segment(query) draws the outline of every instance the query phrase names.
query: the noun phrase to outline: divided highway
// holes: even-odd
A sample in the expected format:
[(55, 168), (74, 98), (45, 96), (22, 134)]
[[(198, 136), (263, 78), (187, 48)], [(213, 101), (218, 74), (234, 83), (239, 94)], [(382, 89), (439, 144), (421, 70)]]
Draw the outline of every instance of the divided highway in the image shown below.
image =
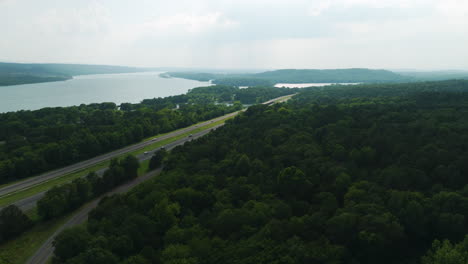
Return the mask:
[[(210, 124), (236, 115), (241, 112), (246, 110), (242, 110), (225, 115), (199, 124), (195, 126), (192, 126), (169, 133), (163, 136), (158, 137), (151, 140), (142, 142), (111, 152), (98, 156), (94, 158), (70, 165), (66, 167), (52, 171), (17, 182), (6, 186), (0, 189), (0, 198), (22, 190), (27, 189), (61, 176), (81, 170), (122, 155), (131, 152), (141, 149), (160, 141), (180, 135)], [(22, 208), (28, 209), (32, 207), (25, 204), (31, 204), (26, 200), (34, 200), (42, 194), (39, 193), (15, 203)], [(269, 104), (281, 102), (289, 99), (292, 95), (288, 95), (273, 99), (263, 103), (264, 104)]]
[(238, 112), (235, 112), (204, 122), (198, 125), (185, 128), (165, 135), (152, 140), (138, 143), (112, 152), (98, 156), (94, 158), (87, 160), (53, 171), (29, 178), (13, 184), (0, 188), (0, 197), (22, 190), (61, 176), (84, 169), (104, 161), (106, 161), (124, 154), (138, 150), (162, 140), (174, 137), (191, 131), (197, 129), (202, 126), (208, 125), (212, 122), (216, 122), (221, 120), (238, 114)]
[[(22, 211), (26, 211), (31, 209), (35, 207), (37, 202), (45, 195), (46, 191), (44, 191), (31, 196), (21, 200), (12, 203), (19, 207)], [(208, 133), (211, 129), (215, 129), (219, 127), (224, 124), (220, 124), (209, 129), (204, 130), (194, 134), (192, 137), (186, 137), (165, 145), (165, 149), (169, 150), (179, 145), (183, 145), (186, 142), (191, 140), (202, 136)], [(141, 154), (136, 156), (140, 163), (148, 159), (150, 159), (153, 154), (157, 149), (150, 151), (146, 154)], [(102, 175), (107, 168), (104, 168), (95, 172), (99, 175)]]
[[(53, 235), (46, 240), (36, 252), (33, 256), (31, 256), (27, 263), (34, 264), (38, 264), (47, 263), (48, 259), (52, 256), (54, 248), (52, 243), (55, 237), (66, 228), (81, 224), (87, 220), (89, 212), (97, 206), (102, 197), (117, 193), (122, 193), (126, 192), (135, 186), (157, 175), (162, 171), (160, 169), (150, 172), (114, 189), (112, 192), (107, 193), (85, 205), (62, 226), (55, 231)], [(187, 137), (166, 145), (165, 148), (169, 150), (177, 146), (182, 145), (186, 142), (197, 138), (209, 133), (211, 129), (215, 129), (223, 125), (223, 123), (212, 128), (196, 133), (191, 137)], [(140, 161), (148, 159), (152, 156), (148, 154), (144, 156), (143, 155), (139, 156)]]
[[(32, 257), (31, 256), (27, 263), (38, 264), (46, 263), (52, 257), (54, 248), (52, 243), (56, 235), (57, 235), (66, 228), (81, 224), (87, 220), (88, 214), (91, 210), (97, 206), (101, 198), (107, 195), (115, 193), (122, 193), (126, 192), (135, 186), (159, 174), (161, 170), (160, 169), (148, 173), (118, 187), (112, 191), (92, 201), (83, 207), (62, 226), (56, 230), (54, 234), (45, 241)], [(182, 145), (186, 142), (203, 136), (212, 130), (224, 125), (223, 123), (193, 134), (191, 137), (185, 137), (165, 145), (165, 149), (169, 150), (177, 146)], [(262, 104), (272, 104), (286, 101), (294, 95), (288, 95), (265, 102)], [(199, 126), (203, 126), (216, 121), (224, 119), (224, 118), (236, 115), (242, 111), (238, 111), (203, 123)], [(144, 154), (137, 156), (140, 162), (150, 158), (156, 149), (144, 155)], [(179, 131), (169, 134), (172, 136), (166, 135), (164, 139), (185, 133), (194, 129), (187, 128), (184, 132)], [(33, 200), (31, 197), (23, 200), (32, 199), (28, 202), (26, 202), (24, 206), (33, 206), (37, 200)], [(163, 140), (162, 136), (159, 140)]]

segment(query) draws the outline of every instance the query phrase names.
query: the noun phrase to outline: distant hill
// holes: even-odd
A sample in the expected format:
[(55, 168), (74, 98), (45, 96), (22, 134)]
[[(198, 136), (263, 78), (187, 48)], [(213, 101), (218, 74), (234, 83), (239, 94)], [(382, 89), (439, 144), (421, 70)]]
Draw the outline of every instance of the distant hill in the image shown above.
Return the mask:
[(249, 74), (218, 74), (208, 73), (186, 72), (169, 72), (164, 74), (167, 76), (204, 81), (212, 80), (213, 83), (218, 84), (240, 86), (265, 85), (273, 85), (279, 83), (378, 83), (399, 82), (410, 81), (411, 77), (384, 70), (360, 69), (333, 69), (329, 70), (307, 69), (285, 69)]
[(443, 71), (408, 71), (396, 72), (404, 76), (407, 76), (413, 78), (418, 81), (435, 81), (453, 79), (461, 79), (468, 80), (468, 71), (452, 70), (447, 70)]
[(299, 69), (288, 69), (272, 71), (254, 74), (255, 78), (271, 80), (277, 83), (283, 82), (286, 83), (326, 83), (330, 82), (353, 83), (382, 82), (391, 82), (400, 81), (408, 78), (393, 72), (385, 70), (359, 69), (354, 68), (356, 69), (332, 69), (328, 70), (306, 69), (301, 70)]
[(141, 72), (149, 69), (119, 66), (97, 65), (71, 64), (35, 64), (13, 63), (4, 63), (0, 62), (0, 86), (22, 84), (65, 80), (70, 79), (74, 76), (78, 75), (97, 74), (120, 73)]

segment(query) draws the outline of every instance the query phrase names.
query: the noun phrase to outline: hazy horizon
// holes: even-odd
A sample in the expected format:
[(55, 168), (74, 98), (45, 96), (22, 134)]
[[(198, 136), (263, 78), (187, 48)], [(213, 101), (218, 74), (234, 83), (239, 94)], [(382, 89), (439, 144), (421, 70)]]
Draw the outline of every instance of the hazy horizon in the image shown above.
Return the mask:
[(368, 0), (292, 0), (288, 1), (244, 0), (237, 1), (225, 0), (190, 1), (186, 0), (169, 3), (164, 1), (86, 0), (78, 2), (51, 0), (34, 1), (30, 0), (0, 0), (0, 31), (2, 38), (0, 45), (0, 61), (31, 63), (66, 63), (197, 69), (256, 70), (268, 70), (288, 68), (301, 69), (362, 68), (396, 70), (468, 70), (468, 36), (465, 31), (468, 26), (468, 2), (460, 0), (392, 0), (388, 1)]

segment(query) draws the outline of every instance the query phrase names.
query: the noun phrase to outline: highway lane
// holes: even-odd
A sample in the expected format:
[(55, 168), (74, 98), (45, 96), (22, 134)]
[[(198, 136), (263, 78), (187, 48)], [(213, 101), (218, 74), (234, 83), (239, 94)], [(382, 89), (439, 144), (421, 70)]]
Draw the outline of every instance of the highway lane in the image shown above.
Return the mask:
[[(27, 211), (35, 207), (37, 202), (44, 196), (47, 191), (44, 191), (15, 202), (13, 204), (19, 207), (23, 211)], [(224, 124), (220, 124), (209, 129), (207, 129), (194, 134), (192, 137), (186, 137), (175, 141), (164, 146), (167, 151), (179, 145), (183, 145), (186, 142), (191, 140), (202, 136), (208, 133), (212, 129), (216, 129)], [(151, 151), (149, 150), (147, 154), (143, 154), (136, 156), (139, 161), (142, 162), (146, 160), (150, 159), (154, 152), (161, 148), (157, 148)], [(101, 176), (107, 168), (103, 168), (95, 172), (100, 176)]]
[(195, 126), (188, 127), (156, 138), (153, 140), (141, 142), (100, 156), (84, 161), (59, 169), (26, 179), (22, 181), (0, 188), (0, 197), (1, 197), (20, 190), (29, 188), (33, 186), (64, 175), (70, 173), (83, 169), (104, 161), (107, 161), (120, 155), (140, 149), (157, 142), (163, 140), (189, 132), (198, 128), (238, 114), (240, 112), (234, 112), (229, 114), (204, 122)]

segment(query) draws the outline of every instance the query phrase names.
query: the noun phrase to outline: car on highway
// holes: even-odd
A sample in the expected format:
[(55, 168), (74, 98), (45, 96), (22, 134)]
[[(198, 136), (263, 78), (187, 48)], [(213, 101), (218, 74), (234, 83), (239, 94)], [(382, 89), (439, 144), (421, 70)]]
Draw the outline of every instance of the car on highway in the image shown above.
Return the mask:
[(192, 137), (194, 135), (191, 134), (187, 137)]
[(150, 153), (147, 151), (146, 151), (142, 154), (147, 155)]

